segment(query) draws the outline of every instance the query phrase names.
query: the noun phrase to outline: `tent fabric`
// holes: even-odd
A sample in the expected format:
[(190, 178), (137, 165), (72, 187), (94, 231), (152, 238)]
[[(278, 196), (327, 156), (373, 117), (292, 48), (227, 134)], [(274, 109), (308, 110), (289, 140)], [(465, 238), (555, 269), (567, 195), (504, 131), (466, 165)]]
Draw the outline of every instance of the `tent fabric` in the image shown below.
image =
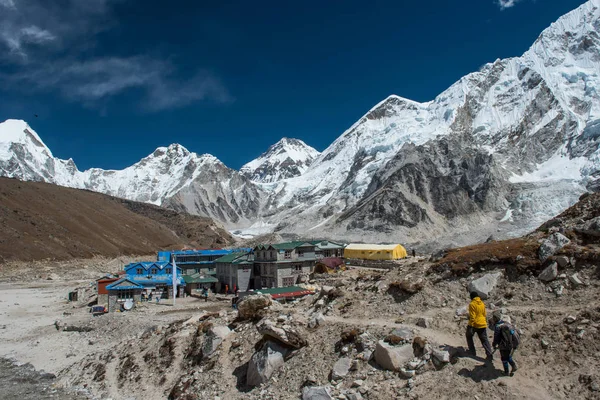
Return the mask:
[(350, 258), (372, 260), (391, 260), (405, 258), (407, 255), (406, 249), (399, 244), (389, 245), (365, 244), (350, 244), (344, 249), (344, 258)]

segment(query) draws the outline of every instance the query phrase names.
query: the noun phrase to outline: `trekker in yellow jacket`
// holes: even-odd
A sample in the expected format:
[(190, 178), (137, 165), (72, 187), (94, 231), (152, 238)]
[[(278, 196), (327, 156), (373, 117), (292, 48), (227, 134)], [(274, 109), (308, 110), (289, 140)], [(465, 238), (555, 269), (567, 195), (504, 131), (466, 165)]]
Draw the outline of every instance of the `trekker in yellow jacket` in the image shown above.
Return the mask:
[(484, 348), (486, 355), (486, 361), (493, 361), (492, 351), (487, 334), (487, 318), (485, 305), (479, 296), (477, 292), (471, 292), (470, 295), (471, 301), (468, 308), (469, 321), (466, 332), (466, 336), (469, 352), (474, 358), (476, 355), (476, 351), (473, 339), (473, 335), (477, 334)]

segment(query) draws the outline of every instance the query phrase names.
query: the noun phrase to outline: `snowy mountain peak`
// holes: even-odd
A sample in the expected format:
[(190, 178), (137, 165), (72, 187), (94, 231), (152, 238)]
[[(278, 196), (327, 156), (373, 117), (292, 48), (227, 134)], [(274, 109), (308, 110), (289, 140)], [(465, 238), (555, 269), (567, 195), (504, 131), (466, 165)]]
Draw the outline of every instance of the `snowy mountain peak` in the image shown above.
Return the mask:
[(241, 168), (241, 172), (251, 180), (255, 182), (268, 183), (276, 182), (281, 180), (299, 176), (307, 169), (315, 158), (319, 156), (319, 152), (301, 140), (284, 137), (274, 145), (270, 146), (268, 150), (256, 159), (246, 164)]
[(17, 143), (23, 145), (37, 147), (41, 151), (45, 151), (51, 156), (52, 154), (49, 148), (45, 146), (38, 134), (23, 120), (9, 119), (0, 124), (0, 146), (9, 148), (11, 144), (15, 144)]

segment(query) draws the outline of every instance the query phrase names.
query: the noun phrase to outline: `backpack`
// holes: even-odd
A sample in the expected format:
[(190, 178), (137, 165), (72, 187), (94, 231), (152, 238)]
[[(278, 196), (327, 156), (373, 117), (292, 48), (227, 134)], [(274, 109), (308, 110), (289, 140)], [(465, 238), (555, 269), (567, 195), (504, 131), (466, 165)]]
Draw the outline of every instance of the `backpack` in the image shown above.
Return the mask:
[(520, 342), (520, 336), (518, 332), (515, 327), (508, 323), (504, 323), (501, 327), (501, 347), (508, 349), (515, 349), (519, 346)]

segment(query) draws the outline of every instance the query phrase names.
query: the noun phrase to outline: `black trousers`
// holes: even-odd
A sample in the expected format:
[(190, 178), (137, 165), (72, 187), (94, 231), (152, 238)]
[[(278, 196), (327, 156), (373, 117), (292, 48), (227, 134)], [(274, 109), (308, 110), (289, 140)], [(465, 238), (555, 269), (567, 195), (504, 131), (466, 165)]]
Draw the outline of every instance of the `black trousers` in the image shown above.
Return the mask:
[(469, 352), (474, 356), (476, 355), (476, 351), (473, 339), (473, 335), (477, 334), (484, 348), (485, 352), (488, 357), (492, 356), (492, 351), (487, 334), (487, 328), (475, 328), (468, 325), (466, 332), (466, 336)]

